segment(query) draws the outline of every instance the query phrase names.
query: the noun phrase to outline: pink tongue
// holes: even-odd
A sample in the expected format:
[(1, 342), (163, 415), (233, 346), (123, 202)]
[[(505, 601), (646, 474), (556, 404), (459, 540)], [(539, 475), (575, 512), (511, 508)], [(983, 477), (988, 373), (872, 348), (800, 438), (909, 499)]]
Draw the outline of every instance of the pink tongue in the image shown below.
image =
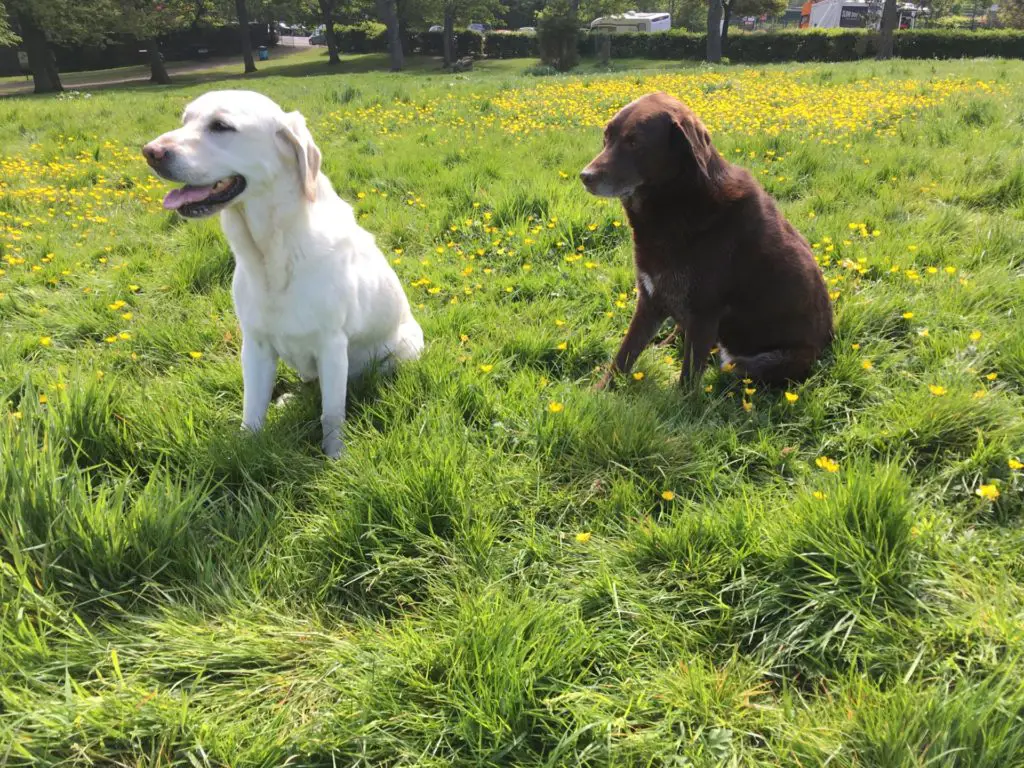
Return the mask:
[(193, 186), (185, 186), (179, 189), (175, 189), (168, 192), (163, 201), (163, 208), (171, 210), (175, 210), (183, 206), (188, 204), (202, 201), (211, 195), (214, 187), (210, 186), (197, 187)]

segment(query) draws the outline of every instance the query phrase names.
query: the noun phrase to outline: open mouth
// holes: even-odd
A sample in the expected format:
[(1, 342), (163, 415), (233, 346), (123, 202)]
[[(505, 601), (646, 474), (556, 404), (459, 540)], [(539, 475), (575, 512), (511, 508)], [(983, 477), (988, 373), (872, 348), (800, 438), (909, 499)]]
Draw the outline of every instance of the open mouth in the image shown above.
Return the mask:
[(236, 175), (221, 180), (210, 186), (195, 186), (189, 185), (170, 191), (164, 198), (163, 205), (165, 209), (175, 210), (184, 217), (199, 218), (211, 215), (243, 192), (246, 186), (244, 177)]

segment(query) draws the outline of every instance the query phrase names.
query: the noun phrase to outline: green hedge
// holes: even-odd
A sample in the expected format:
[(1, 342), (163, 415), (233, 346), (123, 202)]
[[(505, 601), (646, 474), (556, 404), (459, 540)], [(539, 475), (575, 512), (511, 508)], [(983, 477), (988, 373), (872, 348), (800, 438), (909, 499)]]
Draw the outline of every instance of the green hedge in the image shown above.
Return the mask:
[[(875, 56), (878, 36), (869, 30), (782, 30), (771, 32), (748, 32), (730, 29), (725, 54), (732, 63), (846, 61)], [(898, 57), (917, 59), (944, 59), (986, 57), (1024, 58), (1024, 30), (983, 30), (927, 29), (923, 30), (900, 30), (895, 33), (895, 52)], [(619, 34), (612, 37), (612, 58), (641, 58), (675, 60), (703, 60), (705, 53), (705, 34), (680, 31), (651, 34)], [(485, 36), (468, 30), (456, 33), (456, 56), (476, 55), (491, 58), (538, 58), (539, 49), (537, 36), (517, 33), (491, 33)], [(383, 52), (387, 50), (386, 34), (378, 29), (361, 26), (336, 28), (340, 50), (344, 53)], [(406, 52), (434, 56), (443, 55), (442, 33), (406, 33), (403, 42)], [(582, 34), (579, 43), (581, 55), (593, 55), (596, 51), (596, 36)]]
[[(762, 63), (792, 61), (845, 61), (874, 56), (877, 51), (877, 35), (873, 31), (843, 29), (839, 30), (783, 30), (772, 32), (757, 32), (729, 31), (725, 55), (734, 63)], [(895, 33), (895, 52), (898, 57), (919, 59), (930, 58), (940, 59), (986, 57), (1024, 58), (1024, 32), (1015, 30), (962, 31), (958, 30), (900, 30)], [(612, 39), (612, 56), (619, 58), (688, 59), (701, 60), (705, 52), (705, 34), (674, 31), (669, 33), (615, 35)], [(583, 39), (580, 44), (585, 53), (594, 54), (596, 42), (592, 39)]]

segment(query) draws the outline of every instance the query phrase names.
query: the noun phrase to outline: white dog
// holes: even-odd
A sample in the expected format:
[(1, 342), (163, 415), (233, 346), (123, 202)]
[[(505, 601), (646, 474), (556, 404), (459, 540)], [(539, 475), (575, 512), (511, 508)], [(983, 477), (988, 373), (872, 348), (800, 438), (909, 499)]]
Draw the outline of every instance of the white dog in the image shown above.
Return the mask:
[(160, 176), (186, 185), (167, 194), (163, 206), (191, 219), (221, 212), (221, 224), (236, 259), (232, 293), (242, 332), (243, 427), (260, 430), (271, 399), (278, 357), (292, 366), (306, 382), (319, 377), (322, 395), (323, 451), (335, 458), (345, 449), (342, 436), (348, 381), (376, 361), (385, 366), (419, 357), (424, 338), (397, 277), (370, 234), (357, 224), (351, 206), (337, 196), (328, 178), (320, 172), (321, 155), (299, 112), (286, 113), (266, 96), (248, 91), (207, 92), (186, 107), (182, 127), (159, 136), (142, 149), (147, 161)]

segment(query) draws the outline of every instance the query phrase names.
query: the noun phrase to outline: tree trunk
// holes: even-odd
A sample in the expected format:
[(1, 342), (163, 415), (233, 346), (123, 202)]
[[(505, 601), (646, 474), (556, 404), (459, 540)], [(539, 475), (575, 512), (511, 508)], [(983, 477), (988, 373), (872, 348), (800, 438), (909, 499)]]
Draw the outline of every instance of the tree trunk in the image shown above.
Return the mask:
[(34, 19), (27, 14), (20, 14), (19, 19), (22, 39), (29, 59), (29, 64), (33, 77), (35, 93), (48, 93), (64, 91), (62, 85), (57, 68), (43, 30), (39, 28)]
[(894, 51), (894, 31), (897, 21), (897, 11), (896, 0), (885, 0), (883, 8), (880, 27), (879, 46), (876, 58), (880, 60), (892, 58)]
[(709, 0), (707, 19), (707, 41), (706, 58), (709, 63), (720, 63), (722, 54), (721, 28), (722, 8), (722, 0)]
[(386, 25), (387, 32), (391, 71), (401, 71), (404, 66), (404, 54), (398, 16), (396, 0), (377, 0), (378, 12), (382, 22)]
[(597, 45), (599, 62), (601, 66), (607, 66), (611, 60), (611, 34), (601, 34), (598, 38)]
[(247, 5), (245, 0), (235, 0), (237, 19), (240, 26), (240, 35), (244, 65), (244, 74), (253, 73), (257, 71), (253, 58)]
[(334, 19), (333, 15), (334, 5), (334, 0), (319, 0), (319, 5), (321, 12), (321, 19), (325, 26), (325, 36), (329, 55), (328, 64), (335, 65), (340, 63), (337, 38), (334, 28)]
[(154, 38), (146, 41), (151, 71), (151, 82), (164, 85), (171, 84), (171, 80), (165, 66), (160, 51), (158, 41)]
[(456, 56), (456, 49), (454, 35), (454, 9), (446, 4), (444, 12), (444, 29), (443, 33), (444, 53), (444, 66), (449, 69), (454, 63)]
[(729, 25), (731, 16), (731, 12), (733, 4), (733, 0), (727, 3), (723, 2), (723, 16), (720, 43), (720, 47), (723, 55), (727, 55), (727, 42)]

